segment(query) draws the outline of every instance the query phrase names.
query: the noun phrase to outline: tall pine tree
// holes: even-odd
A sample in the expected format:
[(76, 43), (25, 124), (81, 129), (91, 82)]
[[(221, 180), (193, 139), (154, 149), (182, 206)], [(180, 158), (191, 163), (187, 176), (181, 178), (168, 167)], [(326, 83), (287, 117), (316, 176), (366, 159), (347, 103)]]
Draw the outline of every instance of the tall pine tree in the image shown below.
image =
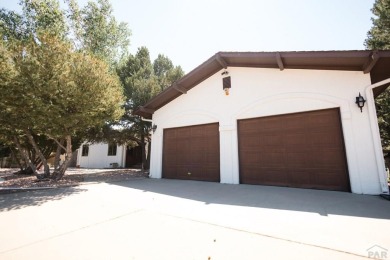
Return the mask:
[[(373, 25), (367, 35), (367, 39), (365, 41), (365, 45), (367, 49), (376, 50), (390, 50), (390, 0), (376, 0), (372, 9), (371, 10), (374, 16), (372, 19)], [(376, 98), (376, 104), (378, 120), (382, 142), (382, 145), (385, 155), (389, 155), (390, 151), (390, 90), (386, 89), (381, 95)]]

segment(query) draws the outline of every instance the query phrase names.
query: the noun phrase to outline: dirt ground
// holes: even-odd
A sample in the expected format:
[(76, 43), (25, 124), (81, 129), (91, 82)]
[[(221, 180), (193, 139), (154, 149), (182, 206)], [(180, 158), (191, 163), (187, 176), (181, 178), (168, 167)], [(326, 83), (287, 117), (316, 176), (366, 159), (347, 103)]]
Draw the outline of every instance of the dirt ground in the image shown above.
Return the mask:
[(36, 188), (53, 187), (51, 188), (61, 187), (76, 186), (83, 183), (100, 182), (114, 182), (136, 178), (148, 178), (148, 172), (142, 171), (139, 169), (95, 169), (73, 168), (69, 168), (65, 174), (64, 178), (58, 181), (50, 180), (39, 181), (35, 176), (18, 174), (14, 174), (20, 169), (14, 168), (0, 168), (0, 189), (9, 188)]

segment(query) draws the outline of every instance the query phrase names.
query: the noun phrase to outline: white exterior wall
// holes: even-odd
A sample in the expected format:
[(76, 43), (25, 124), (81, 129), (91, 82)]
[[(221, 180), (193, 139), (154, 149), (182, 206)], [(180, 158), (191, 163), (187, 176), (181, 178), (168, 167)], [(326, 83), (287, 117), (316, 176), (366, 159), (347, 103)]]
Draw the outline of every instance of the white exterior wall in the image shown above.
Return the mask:
[(80, 167), (87, 168), (112, 168), (112, 163), (118, 163), (118, 167), (125, 167), (126, 155), (126, 147), (117, 145), (117, 151), (116, 156), (108, 156), (108, 144), (104, 143), (98, 143), (96, 144), (89, 144), (89, 151), (88, 156), (82, 156), (82, 146), (78, 150), (77, 163)]
[[(229, 96), (226, 96), (222, 88), (221, 70), (192, 89), (153, 113), (153, 121), (158, 127), (152, 139), (151, 169), (150, 173), (152, 178), (161, 178), (162, 174), (163, 129), (168, 128), (219, 122), (220, 128), (220, 159), (221, 183), (239, 184), (238, 144), (237, 137), (237, 120), (241, 119), (333, 108), (340, 108), (342, 125), (352, 192), (361, 194), (378, 194), (387, 191), (387, 185), (384, 181), (385, 170), (380, 143), (374, 103), (370, 84), (370, 75), (362, 72), (341, 71), (303, 70), (286, 70), (255, 68), (241, 68), (233, 67), (228, 69), (232, 85)], [(355, 99), (359, 92), (366, 98), (367, 102), (362, 113), (355, 103)]]

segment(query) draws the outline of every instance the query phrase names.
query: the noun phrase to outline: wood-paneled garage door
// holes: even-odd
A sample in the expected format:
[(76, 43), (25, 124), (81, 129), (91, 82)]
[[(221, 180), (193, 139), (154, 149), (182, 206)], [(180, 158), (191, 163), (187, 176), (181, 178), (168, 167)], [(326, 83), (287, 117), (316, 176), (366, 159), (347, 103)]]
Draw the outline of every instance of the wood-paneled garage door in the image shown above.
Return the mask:
[(240, 182), (246, 184), (256, 184), (282, 186), (348, 191), (350, 188), (340, 116), (339, 109), (323, 110), (258, 118), (238, 120)]
[(196, 180), (220, 182), (220, 160), (219, 137), (219, 123), (214, 123), (212, 124), (191, 126), (185, 127), (164, 129), (163, 136), (163, 178)]

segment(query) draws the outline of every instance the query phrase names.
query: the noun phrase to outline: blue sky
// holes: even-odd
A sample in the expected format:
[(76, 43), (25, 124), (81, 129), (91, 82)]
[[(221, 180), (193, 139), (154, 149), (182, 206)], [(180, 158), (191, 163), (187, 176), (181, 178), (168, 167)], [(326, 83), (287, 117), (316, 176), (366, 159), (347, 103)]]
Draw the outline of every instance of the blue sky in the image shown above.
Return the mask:
[[(364, 40), (368, 31), (371, 27), (372, 7), (374, 0), (261, 0), (141, 0), (111, 0), (117, 20), (127, 22), (132, 32), (130, 52), (134, 54), (139, 46), (147, 46), (153, 60), (160, 53), (165, 54), (177, 65), (181, 65), (187, 73), (210, 57), (218, 51), (298, 51), (321, 50), (357, 50), (364, 49)], [(0, 7), (14, 10), (18, 8), (17, 0), (0, 0)], [(80, 5), (84, 5), (87, 0), (79, 0)]]

